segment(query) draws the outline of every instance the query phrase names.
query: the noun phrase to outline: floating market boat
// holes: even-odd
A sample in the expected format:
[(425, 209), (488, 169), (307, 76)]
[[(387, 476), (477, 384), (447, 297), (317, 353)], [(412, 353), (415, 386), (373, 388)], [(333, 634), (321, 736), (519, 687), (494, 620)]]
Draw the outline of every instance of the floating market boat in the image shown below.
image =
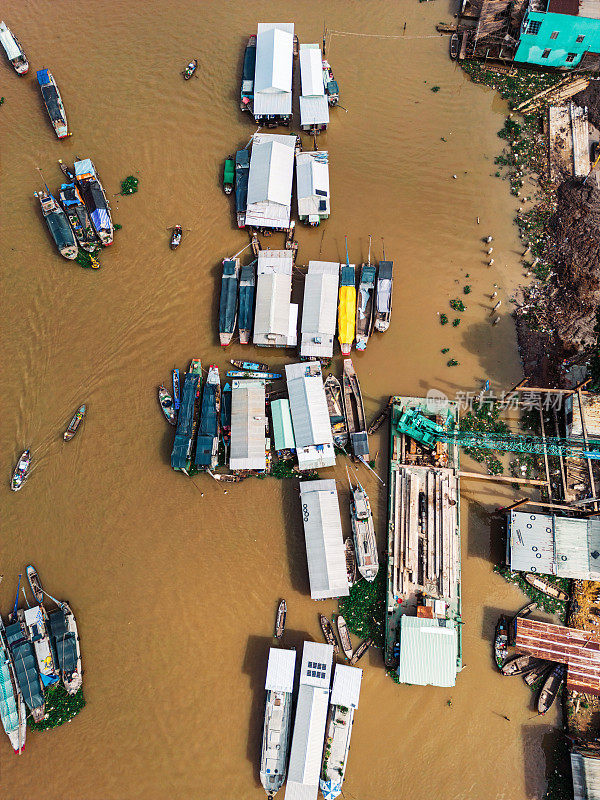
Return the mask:
[(231, 364), (241, 370), (248, 371), (264, 371), (268, 370), (268, 365), (260, 362), (255, 362), (236, 360), (233, 359), (229, 361)]
[(358, 571), (368, 582), (373, 582), (378, 572), (379, 566), (376, 540), (372, 513), (368, 496), (359, 482), (355, 488), (351, 483), (348, 475), (352, 497), (350, 504), (352, 530), (354, 538), (355, 552)]
[(235, 160), (232, 156), (228, 156), (224, 163), (223, 180), (223, 190), (226, 195), (230, 195), (233, 191), (235, 180)]
[(239, 259), (224, 259), (223, 264), (219, 316), (219, 328), (220, 342), (221, 346), (228, 346), (231, 342), (236, 326), (238, 306), (238, 285), (240, 266)]
[(353, 538), (348, 538), (345, 542), (345, 559), (348, 582), (350, 589), (356, 582), (356, 557), (354, 547)]
[(182, 226), (177, 225), (173, 227), (170, 242), (170, 249), (174, 250), (181, 244), (183, 231)]
[(17, 38), (3, 21), (0, 24), (0, 42), (4, 49), (8, 60), (17, 74), (22, 75), (26, 74), (29, 68), (29, 64), (24, 52)]
[(45, 703), (43, 689), (37, 664), (34, 646), (27, 634), (24, 624), (18, 619), (4, 629), (5, 639), (11, 656), (18, 688), (20, 691), (26, 706), (30, 711), (35, 722), (39, 722), (43, 719), (45, 711)]
[(544, 684), (539, 696), (537, 705), (539, 714), (544, 714), (552, 707), (565, 676), (565, 665), (559, 664), (554, 667)]
[(343, 616), (337, 615), (336, 623), (340, 644), (346, 656), (350, 661), (353, 655), (353, 648), (347, 624)]
[(210, 365), (203, 391), (197, 439), (196, 444), (195, 463), (198, 468), (207, 468), (214, 469), (218, 463), (219, 423), (221, 400), (221, 391), (219, 371), (215, 365)]
[(524, 675), (524, 680), (527, 685), (532, 686), (539, 680), (543, 677), (545, 673), (549, 671), (552, 666), (553, 666), (551, 662), (547, 661), (541, 661), (539, 665), (533, 668), (531, 671)]
[(63, 435), (64, 440), (67, 441), (71, 440), (75, 435), (86, 413), (86, 407), (84, 403), (79, 408), (71, 420), (66, 430)]
[(292, 705), (296, 651), (270, 648), (265, 684), (266, 696), (260, 767), (260, 775), (261, 783), (269, 798), (273, 798), (285, 782), (287, 768), (289, 744), (291, 729)]
[(516, 628), (518, 619), (527, 617), (533, 610), (537, 608), (537, 602), (530, 602), (524, 606), (511, 618), (508, 630), (508, 644), (513, 645), (516, 639)]
[(347, 447), (349, 439), (347, 426), (344, 412), (341, 387), (339, 381), (333, 374), (329, 374), (324, 383), (324, 387), (327, 403), (330, 422), (334, 443), (339, 447), (343, 449)]
[(179, 410), (180, 404), (180, 377), (178, 368), (174, 368), (172, 371), (173, 399), (173, 404), (176, 411)]
[(68, 134), (68, 126), (66, 113), (61, 96), (52, 73), (46, 69), (42, 69), (37, 72), (37, 78), (40, 88), (42, 96), (47, 112), (57, 135), (59, 139), (65, 138)]
[[(189, 475), (189, 470), (191, 466), (193, 448), (198, 428), (200, 415), (200, 402), (202, 387), (202, 367), (200, 359), (192, 359), (189, 368), (189, 374), (193, 376), (197, 376), (197, 384), (192, 407), (191, 428), (191, 437), (188, 446), (188, 450), (184, 472)], [(180, 407), (181, 408), (183, 404), (183, 399)]]
[(59, 158), (58, 163), (61, 170), (69, 182), (73, 183), (75, 180), (75, 175), (73, 171), (66, 165), (64, 163), (61, 158), (60, 160)]
[(339, 653), (339, 646), (336, 638), (334, 632), (333, 627), (329, 619), (322, 614), (319, 614), (320, 623), (326, 642), (334, 648), (334, 653)]
[(368, 638), (361, 643), (354, 652), (354, 653), (350, 661), (350, 665), (355, 665), (362, 657), (368, 650), (373, 643), (372, 638)]
[(524, 580), (537, 590), (550, 597), (563, 601), (566, 601), (570, 598), (568, 594), (553, 583), (548, 579), (540, 575), (528, 573), (524, 575)]
[(506, 676), (511, 676), (523, 674), (537, 666), (539, 662), (538, 659), (528, 654), (514, 656), (514, 657), (505, 662), (501, 669), (502, 674)]
[(39, 200), (43, 216), (52, 237), (61, 255), (67, 259), (72, 260), (76, 258), (78, 254), (78, 247), (75, 235), (69, 224), (68, 218), (63, 210), (49, 191), (34, 192), (34, 196)]
[(235, 167), (235, 194), (237, 222), (239, 228), (244, 228), (247, 206), (247, 200), (250, 162), (250, 158), (248, 149), (244, 149), (236, 152)]
[(344, 359), (343, 376), (342, 380), (344, 405), (347, 427), (354, 456), (364, 461), (369, 461), (369, 453), (368, 436), (366, 430), (365, 416), (361, 390), (351, 359)]
[(450, 43), (449, 47), (450, 51), (450, 59), (456, 60), (458, 55), (459, 45), (459, 38), (458, 33), (454, 32), (450, 39)]
[(14, 470), (11, 482), (11, 489), (14, 491), (19, 491), (23, 485), (28, 476), (31, 462), (31, 457), (30, 450), (28, 449), (22, 453)]
[(496, 663), (499, 669), (502, 669), (503, 665), (507, 658), (508, 654), (508, 622), (505, 615), (501, 615), (498, 621), (495, 629), (494, 644), (494, 655)]
[(79, 246), (87, 252), (92, 253), (98, 248), (99, 244), (85, 205), (77, 187), (74, 183), (62, 183), (59, 194), (59, 202), (67, 217)]
[(160, 385), (158, 388), (158, 397), (161, 408), (167, 421), (172, 425), (177, 425), (177, 416), (172, 397), (166, 389), (164, 385)]
[(342, 354), (349, 355), (354, 341), (355, 331), (356, 305), (355, 266), (349, 264), (347, 242), (346, 240), (346, 265), (341, 267), (340, 283), (339, 288), (338, 323), (338, 338), (340, 345)]
[(58, 666), (60, 677), (66, 690), (69, 695), (74, 695), (82, 687), (82, 669), (80, 645), (75, 617), (68, 603), (64, 602), (57, 608), (48, 614), (48, 624), (55, 662)]
[[(254, 263), (242, 266), (240, 274), (239, 293), (239, 317), (238, 324), (240, 344), (248, 344), (250, 339), (254, 315), (255, 286), (256, 282), (255, 268)], [(267, 369), (267, 365), (260, 365), (260, 369)], [(237, 362), (236, 366), (247, 362)], [(247, 367), (240, 367), (246, 370)]]
[(189, 80), (195, 73), (197, 69), (198, 65), (198, 59), (194, 59), (188, 63), (184, 69), (181, 74), (182, 74), (185, 80)]
[(4, 639), (4, 625), (0, 618), (0, 720), (15, 752), (20, 754), (25, 744), (26, 736), (26, 708), (22, 695), (18, 686), (10, 653)]
[(232, 390), (230, 383), (226, 382), (223, 388), (221, 399), (221, 436), (226, 447), (228, 446), (231, 435), (231, 412)]
[(282, 637), (284, 630), (286, 621), (287, 609), (287, 605), (285, 599), (282, 599), (279, 604), (276, 617), (275, 632), (275, 637), (279, 639)]
[(385, 332), (389, 327), (391, 318), (392, 304), (393, 274), (393, 261), (379, 261), (374, 315), (374, 327), (377, 332)]
[(44, 596), (42, 586), (37, 572), (33, 565), (28, 565), (26, 569), (27, 578), (33, 595), (35, 599), (39, 604), (43, 604)]
[(246, 46), (244, 56), (242, 75), (240, 99), (240, 110), (252, 112), (253, 108), (256, 53), (256, 35), (251, 35)]
[(247, 371), (227, 371), (227, 377), (238, 379), (251, 378), (249, 379), (277, 380), (282, 379), (282, 373)]
[(331, 67), (328, 61), (323, 57), (322, 61), (323, 73), (323, 80), (325, 92), (330, 106), (334, 106), (338, 104), (339, 100), (339, 87), (337, 81), (335, 81)]
[(389, 416), (393, 402), (393, 397), (390, 398), (384, 409), (382, 411), (370, 424), (367, 430), (368, 435), (375, 433), (383, 424)]
[(113, 242), (114, 231), (109, 203), (95, 167), (90, 158), (75, 161), (74, 168), (76, 180), (91, 218), (92, 224), (103, 246), (108, 246)]
[(50, 639), (47, 627), (47, 615), (42, 605), (37, 605), (30, 608), (17, 610), (17, 619), (23, 626), (27, 637), (33, 645), (37, 666), (43, 686), (46, 687), (58, 683), (59, 677), (50, 645)]
[(362, 264), (360, 278), (356, 309), (356, 349), (362, 351), (366, 349), (367, 343), (372, 330), (375, 299), (375, 290), (376, 268), (371, 263), (370, 257), (371, 249), (371, 237), (369, 237), (369, 253), (368, 262)]
[(346, 771), (354, 720), (354, 713), (358, 705), (362, 675), (362, 670), (353, 667), (336, 665), (329, 709), (324, 751), (321, 758), (321, 768), (319, 784), (323, 797), (327, 800), (333, 800), (342, 794), (342, 787)]

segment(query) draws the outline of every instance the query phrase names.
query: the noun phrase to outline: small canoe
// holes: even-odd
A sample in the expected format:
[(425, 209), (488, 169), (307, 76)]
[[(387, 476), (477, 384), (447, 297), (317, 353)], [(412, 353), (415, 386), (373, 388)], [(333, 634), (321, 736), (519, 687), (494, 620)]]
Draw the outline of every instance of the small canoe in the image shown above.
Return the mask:
[(158, 387), (158, 397), (160, 405), (166, 419), (171, 425), (175, 426), (177, 422), (177, 415), (174, 406), (173, 399), (163, 384)]
[(508, 622), (505, 615), (501, 615), (498, 621), (495, 629), (494, 644), (494, 655), (497, 666), (501, 670), (508, 656)]
[(61, 158), (58, 161), (60, 169), (70, 182), (75, 182), (75, 173), (65, 165)]
[(170, 242), (170, 249), (174, 250), (180, 245), (182, 238), (183, 230), (181, 226), (178, 225), (173, 227)]
[(545, 673), (549, 671), (552, 666), (553, 666), (551, 662), (547, 661), (543, 661), (532, 670), (524, 676), (524, 681), (528, 686), (532, 686), (539, 680), (543, 677)]
[(361, 643), (354, 652), (353, 656), (350, 660), (350, 665), (355, 665), (366, 652), (373, 643), (373, 639), (369, 638)]
[(563, 664), (556, 665), (546, 680), (538, 699), (538, 714), (544, 714), (552, 707), (565, 676), (565, 668)]
[(230, 195), (233, 191), (235, 179), (235, 159), (231, 155), (225, 160), (223, 176), (223, 190), (226, 195)]
[(63, 435), (64, 440), (67, 441), (71, 440), (75, 435), (86, 413), (86, 407), (84, 403), (79, 408), (71, 420), (66, 430)]
[(185, 80), (189, 80), (195, 73), (197, 69), (198, 65), (198, 59), (194, 59), (188, 63), (184, 69), (181, 74), (182, 74)]
[(260, 362), (254, 362), (238, 360), (230, 360), (231, 364), (241, 370), (248, 371), (264, 371), (268, 370), (268, 365)]
[(367, 433), (370, 435), (376, 432), (384, 423), (388, 417), (390, 413), (391, 408), (393, 401), (393, 397), (390, 398), (384, 409), (382, 410), (378, 416), (374, 418), (367, 429)]
[(23, 485), (28, 476), (31, 462), (31, 457), (30, 450), (28, 449), (22, 453), (14, 470), (11, 482), (11, 489), (14, 491), (19, 491)]
[(347, 624), (343, 616), (337, 615), (336, 624), (339, 638), (342, 649), (348, 660), (351, 660), (353, 655), (353, 648)]
[(536, 667), (538, 663), (538, 659), (528, 654), (524, 654), (513, 657), (502, 666), (501, 671), (503, 675), (508, 676), (523, 674)]
[(327, 643), (331, 645), (334, 649), (334, 653), (339, 653), (339, 648), (334, 632), (333, 627), (330, 622), (328, 618), (321, 614), (320, 613), (319, 618), (321, 627), (325, 638)]
[(180, 377), (178, 368), (174, 368), (172, 372), (173, 396), (173, 401), (175, 410), (178, 411), (180, 407)]
[(345, 556), (348, 584), (350, 588), (356, 583), (356, 558), (353, 539), (352, 537), (345, 540)]
[(227, 371), (227, 377), (238, 379), (250, 378), (252, 379), (277, 380), (282, 378), (282, 373), (276, 373), (257, 371)]
[(459, 45), (459, 38), (458, 33), (454, 32), (450, 39), (450, 59), (456, 60), (458, 55)]
[(32, 592), (36, 600), (40, 604), (42, 604), (44, 599), (41, 582), (37, 572), (33, 565), (28, 565), (26, 569), (28, 581)]
[(563, 601), (567, 601), (570, 597), (565, 591), (561, 589), (546, 578), (535, 574), (528, 573), (524, 575), (524, 580), (534, 588), (550, 597)]
[(287, 609), (287, 605), (285, 599), (282, 599), (279, 604), (276, 617), (275, 632), (275, 637), (279, 639), (283, 636), (286, 621)]

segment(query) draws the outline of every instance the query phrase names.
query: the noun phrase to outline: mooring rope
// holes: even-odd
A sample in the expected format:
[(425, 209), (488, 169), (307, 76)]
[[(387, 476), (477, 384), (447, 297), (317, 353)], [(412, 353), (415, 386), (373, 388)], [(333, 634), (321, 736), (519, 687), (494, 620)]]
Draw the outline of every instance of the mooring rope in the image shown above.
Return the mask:
[(418, 36), (407, 36), (403, 34), (390, 35), (382, 34), (374, 34), (355, 32), (332, 30), (328, 30), (326, 34), (330, 37), (334, 35), (343, 36), (352, 36), (368, 38), (389, 39), (404, 39), (408, 40), (421, 39), (438, 38), (443, 35), (442, 33)]

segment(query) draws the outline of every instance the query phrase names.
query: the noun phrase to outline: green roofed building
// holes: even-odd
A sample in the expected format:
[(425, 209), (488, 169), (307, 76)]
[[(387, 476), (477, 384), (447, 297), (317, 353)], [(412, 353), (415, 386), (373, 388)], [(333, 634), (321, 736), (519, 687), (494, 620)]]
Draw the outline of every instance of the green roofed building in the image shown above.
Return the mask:
[(400, 682), (417, 685), (431, 685), (443, 687), (450, 687), (455, 685), (457, 670), (457, 629), (453, 619), (415, 617), (405, 615), (401, 616), (398, 677)]
[(275, 451), (290, 450), (295, 450), (295, 443), (289, 399), (279, 399), (271, 402), (271, 410), (273, 431), (274, 445)]

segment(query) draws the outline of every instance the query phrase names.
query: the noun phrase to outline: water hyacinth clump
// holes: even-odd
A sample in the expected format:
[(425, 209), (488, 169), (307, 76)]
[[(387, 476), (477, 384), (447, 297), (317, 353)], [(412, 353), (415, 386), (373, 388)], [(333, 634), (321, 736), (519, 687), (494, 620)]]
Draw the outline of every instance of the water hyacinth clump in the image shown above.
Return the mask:
[(363, 639), (371, 637), (375, 646), (380, 648), (384, 648), (385, 628), (386, 584), (386, 565), (380, 562), (378, 574), (372, 584), (361, 578), (350, 590), (350, 596), (339, 599), (339, 609), (345, 620), (350, 631)]
[(62, 684), (59, 684), (46, 690), (46, 700), (45, 715), (42, 721), (38, 723), (34, 722), (32, 718), (28, 716), (28, 723), (31, 728), (42, 731), (52, 729), (72, 720), (84, 707), (86, 703), (83, 694), (83, 689), (81, 688), (73, 695), (69, 695)]
[(121, 182), (121, 194), (123, 195), (136, 193), (138, 190), (138, 186), (139, 180), (133, 176), (129, 176)]

